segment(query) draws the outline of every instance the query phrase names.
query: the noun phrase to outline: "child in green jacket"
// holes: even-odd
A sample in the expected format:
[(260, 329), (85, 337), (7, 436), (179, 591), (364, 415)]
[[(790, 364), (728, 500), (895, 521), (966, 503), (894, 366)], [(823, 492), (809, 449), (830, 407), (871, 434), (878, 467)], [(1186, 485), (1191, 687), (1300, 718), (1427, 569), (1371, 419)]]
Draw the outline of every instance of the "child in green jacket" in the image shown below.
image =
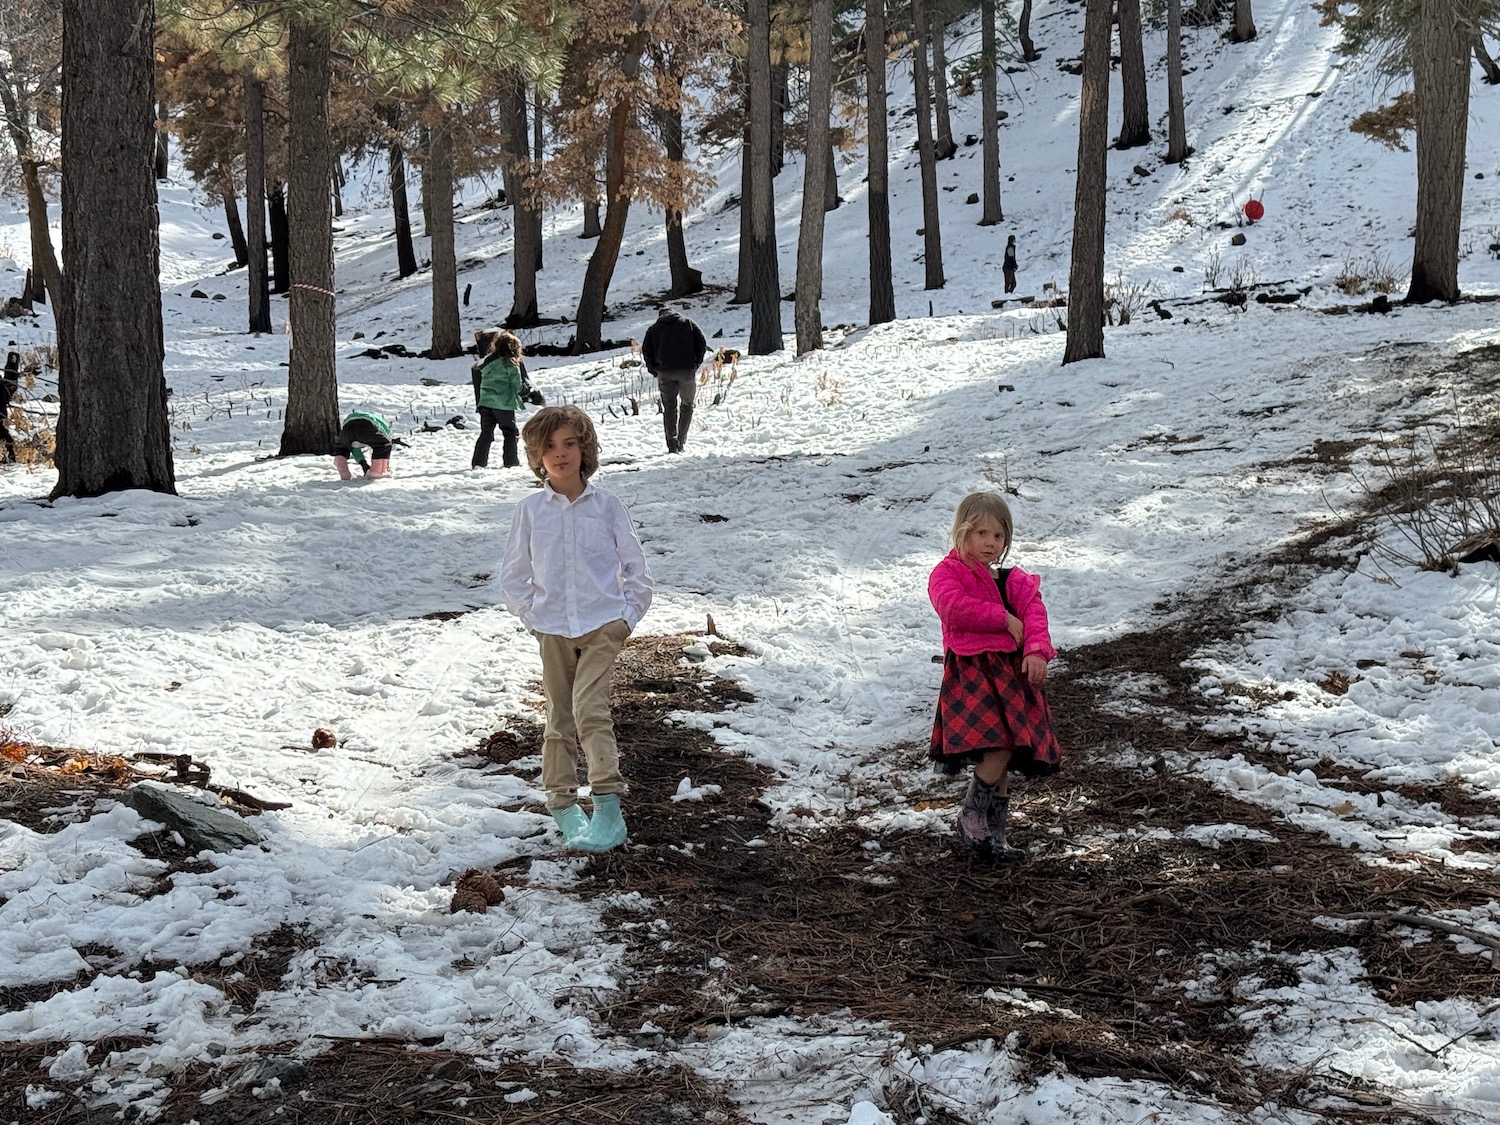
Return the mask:
[(481, 427), (471, 458), (472, 468), (487, 468), (489, 453), (497, 426), (503, 435), (502, 465), (507, 468), (519, 466), (518, 437), (515, 415), (522, 407), (526, 379), (519, 338), (507, 331), (486, 330), (475, 334), (483, 356), (474, 367), (472, 378)]

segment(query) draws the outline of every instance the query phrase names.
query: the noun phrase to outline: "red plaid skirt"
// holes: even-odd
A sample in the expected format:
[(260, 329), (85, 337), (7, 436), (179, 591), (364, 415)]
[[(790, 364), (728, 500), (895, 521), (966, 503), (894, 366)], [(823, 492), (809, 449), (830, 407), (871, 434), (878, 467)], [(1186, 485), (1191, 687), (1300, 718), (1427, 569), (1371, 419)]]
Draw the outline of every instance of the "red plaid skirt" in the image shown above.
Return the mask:
[(1059, 771), (1061, 754), (1043, 689), (1032, 685), (1021, 672), (1021, 653), (984, 652), (970, 657), (949, 651), (945, 654), (943, 675), (929, 754), (945, 772), (956, 773), (991, 749), (1012, 750), (1009, 768), (1033, 777), (1045, 776)]

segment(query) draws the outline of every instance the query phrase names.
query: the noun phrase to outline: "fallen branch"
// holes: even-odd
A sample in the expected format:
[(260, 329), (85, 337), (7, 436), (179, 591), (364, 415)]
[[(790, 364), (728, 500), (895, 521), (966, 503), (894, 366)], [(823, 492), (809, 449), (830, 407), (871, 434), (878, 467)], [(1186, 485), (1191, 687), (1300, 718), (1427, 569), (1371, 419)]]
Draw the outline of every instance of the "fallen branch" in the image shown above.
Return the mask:
[(1415, 928), (1423, 928), (1461, 937), (1500, 954), (1500, 938), (1436, 918), (1420, 915), (1383, 912), (1359, 912), (1347, 914), (1328, 915), (1328, 917), (1340, 920), (1363, 920), (1382, 923), (1388, 925), (1403, 925)]

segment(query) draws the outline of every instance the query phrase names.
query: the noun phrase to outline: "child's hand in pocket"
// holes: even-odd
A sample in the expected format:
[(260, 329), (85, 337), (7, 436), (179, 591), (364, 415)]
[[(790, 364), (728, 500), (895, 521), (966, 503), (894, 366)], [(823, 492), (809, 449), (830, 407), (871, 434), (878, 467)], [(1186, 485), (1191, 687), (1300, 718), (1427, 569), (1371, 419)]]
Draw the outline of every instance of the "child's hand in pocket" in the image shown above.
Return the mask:
[(1013, 614), (1007, 614), (1007, 618), (1006, 627), (1013, 640), (1017, 645), (1021, 644), (1024, 631), (1024, 625), (1022, 621)]

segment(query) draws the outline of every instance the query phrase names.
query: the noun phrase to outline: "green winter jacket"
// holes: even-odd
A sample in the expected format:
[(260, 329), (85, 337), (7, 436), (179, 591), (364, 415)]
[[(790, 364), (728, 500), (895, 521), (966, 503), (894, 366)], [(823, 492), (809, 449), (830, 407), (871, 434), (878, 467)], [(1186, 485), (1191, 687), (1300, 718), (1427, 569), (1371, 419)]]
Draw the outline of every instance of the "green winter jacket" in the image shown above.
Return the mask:
[(522, 409), (522, 389), (523, 379), (522, 368), (514, 362), (496, 355), (484, 362), (480, 368), (476, 384), (477, 405), (501, 410), (518, 411)]
[(347, 425), (350, 421), (361, 419), (371, 422), (383, 436), (389, 438), (391, 434), (391, 425), (385, 417), (376, 413), (359, 410), (354, 410), (346, 417), (343, 424)]

